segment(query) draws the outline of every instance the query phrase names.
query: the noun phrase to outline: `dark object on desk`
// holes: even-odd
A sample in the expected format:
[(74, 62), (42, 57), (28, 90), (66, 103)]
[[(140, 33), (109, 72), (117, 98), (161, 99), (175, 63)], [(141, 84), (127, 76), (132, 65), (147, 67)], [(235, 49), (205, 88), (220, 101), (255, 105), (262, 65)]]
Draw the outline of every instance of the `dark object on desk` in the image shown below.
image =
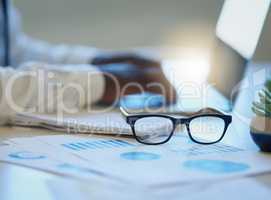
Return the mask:
[(258, 146), (262, 152), (271, 152), (271, 118), (257, 116), (253, 118), (250, 127), (250, 133), (253, 140)]
[(267, 80), (265, 84), (263, 89), (258, 93), (259, 99), (259, 101), (254, 101), (252, 107), (253, 112), (257, 115), (252, 119), (250, 127), (250, 133), (254, 141), (259, 147), (262, 151), (267, 152), (271, 152), (271, 80)]
[[(120, 54), (120, 55), (112, 53), (101, 53), (101, 55), (96, 56), (91, 62), (91, 64), (95, 65), (103, 72), (105, 83), (105, 91), (103, 96), (100, 101), (100, 103), (107, 104), (111, 105), (111, 104), (116, 102), (116, 99), (125, 95), (140, 93), (145, 92), (149, 92), (159, 94), (163, 94), (168, 103), (175, 103), (177, 94), (175, 89), (166, 77), (160, 64), (160, 62), (156, 61), (151, 58), (144, 58), (143, 56), (134, 54), (134, 56), (127, 56)], [(114, 63), (118, 61), (120, 63)]]

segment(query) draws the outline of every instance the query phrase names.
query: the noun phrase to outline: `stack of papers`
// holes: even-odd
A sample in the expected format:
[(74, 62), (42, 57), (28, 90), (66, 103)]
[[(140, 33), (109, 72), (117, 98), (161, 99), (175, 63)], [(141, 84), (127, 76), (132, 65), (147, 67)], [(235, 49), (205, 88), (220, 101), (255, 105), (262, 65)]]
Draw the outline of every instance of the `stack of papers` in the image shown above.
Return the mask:
[(175, 136), (167, 143), (163, 145), (150, 146), (137, 143), (133, 138), (129, 139), (121, 137), (98, 136), (60, 135), (54, 135), (52, 136), (41, 136), (26, 138), (14, 138), (0, 143), (0, 160), (54, 173), (57, 174), (90, 180), (100, 179), (127, 184), (132, 183), (141, 185), (158, 186), (179, 183), (189, 183), (221, 178), (229, 178), (267, 172), (271, 171), (271, 156), (255, 152), (246, 151), (239, 148), (220, 143), (212, 145), (201, 145), (193, 143), (187, 136)]
[(58, 116), (54, 114), (50, 115), (51, 114), (42, 114), (20, 113), (16, 115), (15, 119), (11, 123), (14, 125), (23, 126), (44, 128), (59, 131), (71, 133), (81, 133), (90, 134), (92, 133), (111, 134), (132, 135), (132, 132), (130, 127), (122, 116), (119, 112), (99, 113), (91, 113), (82, 113), (75, 115), (70, 115)]

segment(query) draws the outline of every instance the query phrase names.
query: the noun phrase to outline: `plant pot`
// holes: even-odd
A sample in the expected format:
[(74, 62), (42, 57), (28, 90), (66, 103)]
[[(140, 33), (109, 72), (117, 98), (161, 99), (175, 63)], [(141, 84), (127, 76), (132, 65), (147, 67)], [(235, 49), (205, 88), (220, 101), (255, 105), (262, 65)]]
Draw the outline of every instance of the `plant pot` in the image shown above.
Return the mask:
[(252, 120), (250, 126), (250, 132), (251, 136), (254, 141), (262, 151), (267, 152), (271, 152), (271, 118), (267, 117), (255, 116)]

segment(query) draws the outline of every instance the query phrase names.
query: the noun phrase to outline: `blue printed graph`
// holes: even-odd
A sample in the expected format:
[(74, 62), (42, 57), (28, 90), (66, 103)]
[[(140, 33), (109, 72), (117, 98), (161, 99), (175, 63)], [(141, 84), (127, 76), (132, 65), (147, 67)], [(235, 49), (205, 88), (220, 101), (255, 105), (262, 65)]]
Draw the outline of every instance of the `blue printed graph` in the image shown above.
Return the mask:
[(244, 171), (249, 169), (250, 168), (249, 165), (245, 164), (246, 163), (241, 163), (229, 161), (217, 160), (190, 160), (183, 163), (183, 166), (191, 170), (195, 170), (204, 172), (215, 173), (231, 173)]
[(31, 152), (25, 151), (21, 151), (19, 152), (15, 152), (8, 155), (8, 156), (12, 158), (17, 159), (24, 160), (22, 159), (29, 160), (33, 160), (42, 159), (46, 158), (46, 156), (38, 154)]
[(133, 144), (129, 143), (129, 142), (117, 139), (114, 139), (110, 140), (104, 140), (88, 141), (76, 142), (64, 144), (61, 145), (71, 150), (78, 151), (87, 150), (91, 150), (109, 148), (118, 148), (123, 147), (136, 146)]
[(119, 156), (122, 158), (128, 160), (140, 160), (140, 161), (155, 160), (160, 159), (161, 156), (158, 154), (151, 153), (145, 152), (126, 152), (128, 153), (123, 153)]

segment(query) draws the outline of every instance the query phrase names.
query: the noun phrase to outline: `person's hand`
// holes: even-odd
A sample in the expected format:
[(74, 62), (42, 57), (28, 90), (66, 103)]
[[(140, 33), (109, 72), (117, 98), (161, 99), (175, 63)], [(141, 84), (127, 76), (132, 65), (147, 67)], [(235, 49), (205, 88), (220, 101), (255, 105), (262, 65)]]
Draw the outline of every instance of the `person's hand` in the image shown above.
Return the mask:
[(161, 94), (165, 96), (168, 103), (174, 103), (176, 100), (176, 92), (174, 88), (167, 79), (164, 74), (159, 61), (154, 60), (149, 58), (130, 53), (103, 53), (95, 57), (91, 62), (91, 64), (96, 65), (104, 74), (105, 79), (106, 83), (104, 95), (101, 101), (101, 103), (111, 104), (112, 103), (121, 96), (129, 94), (145, 92), (151, 92)]

